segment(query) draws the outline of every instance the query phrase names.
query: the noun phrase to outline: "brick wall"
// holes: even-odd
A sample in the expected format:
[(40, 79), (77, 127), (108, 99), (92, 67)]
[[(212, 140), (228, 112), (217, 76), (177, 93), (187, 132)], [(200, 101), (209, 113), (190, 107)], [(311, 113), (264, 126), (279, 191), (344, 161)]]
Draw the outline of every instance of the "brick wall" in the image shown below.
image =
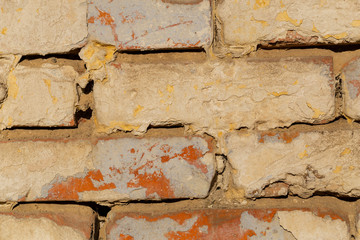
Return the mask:
[(0, 0), (0, 239), (88, 239), (101, 240), (180, 239), (208, 239), (351, 240), (360, 240), (360, 97), (360, 2), (356, 0), (115, 0), (22, 0), (16, 1)]

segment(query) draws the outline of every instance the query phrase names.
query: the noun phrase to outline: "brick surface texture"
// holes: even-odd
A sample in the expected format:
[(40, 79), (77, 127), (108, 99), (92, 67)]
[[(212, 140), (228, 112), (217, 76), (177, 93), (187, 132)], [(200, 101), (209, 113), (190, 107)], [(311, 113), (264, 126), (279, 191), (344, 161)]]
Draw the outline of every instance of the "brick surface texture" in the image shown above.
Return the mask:
[(335, 214), (327, 212), (318, 212), (305, 209), (264, 209), (240, 210), (236, 209), (218, 210), (212, 209), (171, 213), (154, 216), (149, 214), (129, 213), (116, 212), (116, 209), (109, 213), (110, 219), (106, 226), (107, 239), (111, 240), (120, 239), (208, 239), (212, 240), (219, 239), (274, 239), (285, 240), (308, 239), (349, 239), (349, 230), (346, 222)]
[(128, 0), (0, 0), (0, 239), (101, 240), (173, 240), (177, 239), (242, 240), (360, 240), (360, 15), (360, 2), (356, 0)]
[(1, 178), (4, 183), (0, 197), (1, 201), (44, 201), (48, 200), (95, 201), (113, 201), (131, 199), (162, 199), (206, 197), (215, 172), (214, 155), (211, 143), (200, 137), (187, 138), (183, 137), (140, 139), (129, 138), (109, 139), (97, 139), (95, 145), (87, 140), (56, 141), (51, 139), (25, 142), (8, 142), (0, 143), (1, 152), (7, 152), (7, 156), (1, 156)]
[(78, 240), (93, 239), (93, 232), (95, 224), (95, 214), (91, 208), (82, 206), (65, 206), (52, 204), (45, 206), (31, 204), (33, 205), (24, 205), (15, 210), (5, 209), (0, 209), (0, 238), (13, 240), (18, 239), (27, 239), (31, 240), (42, 239), (71, 239)]

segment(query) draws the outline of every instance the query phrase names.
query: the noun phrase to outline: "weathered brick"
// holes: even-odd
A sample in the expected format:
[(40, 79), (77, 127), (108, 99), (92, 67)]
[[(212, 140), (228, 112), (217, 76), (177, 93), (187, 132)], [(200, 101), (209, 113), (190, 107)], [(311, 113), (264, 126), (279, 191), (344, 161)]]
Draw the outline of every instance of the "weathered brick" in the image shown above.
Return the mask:
[[(1, 105), (0, 114), (0, 129), (10, 128), (16, 126), (38, 126), (43, 127), (66, 126), (75, 126), (74, 116), (77, 99), (75, 80), (79, 74), (70, 66), (61, 66), (54, 64), (44, 64), (38, 67), (24, 66), (20, 64), (15, 67), (10, 65), (3, 70), (0, 76), (0, 88), (4, 94), (0, 98)], [(12, 60), (16, 62), (16, 57)], [(11, 58), (3, 61), (9, 61)]]
[(65, 52), (75, 48), (81, 47), (84, 43), (87, 37), (87, 5), (86, 0), (65, 0), (51, 1), (29, 0), (10, 1), (6, 0), (0, 0), (0, 11), (1, 15), (0, 30), (0, 54), (19, 54), (23, 55), (30, 54), (41, 54)]
[[(360, 196), (360, 185), (356, 178), (360, 174), (359, 161), (359, 130), (355, 130), (337, 129), (337, 131), (329, 130), (302, 132), (293, 131), (291, 130), (279, 132), (272, 131), (257, 133), (249, 133), (229, 134), (226, 138), (226, 146), (228, 153), (228, 158), (231, 165), (234, 170), (233, 175), (233, 179), (236, 186), (245, 190), (245, 196), (251, 198), (267, 196), (294, 194), (303, 197), (309, 197), (314, 193), (322, 192), (331, 193), (335, 195), (356, 197)], [(275, 185), (273, 190), (266, 190), (271, 187)]]
[(93, 239), (93, 234), (95, 226), (95, 213), (90, 208), (82, 206), (62, 205), (37, 205), (33, 204), (31, 205), (19, 206), (14, 209), (16, 210), (0, 211), (0, 239), (14, 240), (25, 239), (29, 240), (48, 239), (59, 239), (78, 240)]
[(210, 45), (212, 34), (210, 17), (211, 13), (209, 0), (156, 0), (118, 1), (98, 0), (96, 1), (91, 1), (88, 8), (89, 14), (88, 18), (89, 32), (91, 39), (100, 42), (113, 45), (122, 50), (131, 49), (143, 49), (183, 48), (204, 47)]
[(6, 155), (0, 155), (0, 180), (2, 184), (0, 188), (0, 201), (43, 201), (52, 200), (59, 201), (63, 200), (86, 201), (113, 201), (133, 199), (160, 199), (183, 198), (199, 198), (207, 196), (215, 171), (215, 163), (211, 140), (198, 137), (170, 137), (168, 138), (141, 138), (98, 139), (95, 145), (88, 140), (70, 140), (62, 141), (48, 140), (4, 142), (0, 143), (0, 152), (6, 152)]
[(357, 58), (347, 64), (342, 70), (342, 74), (341, 76), (342, 80), (343, 104), (343, 113), (347, 116), (353, 119), (358, 120), (360, 119), (360, 96), (359, 98), (360, 90), (360, 58)]
[(127, 131), (144, 132), (150, 126), (165, 126), (177, 124), (184, 124), (193, 130), (213, 132), (222, 131), (227, 131), (243, 127), (264, 129), (287, 126), (295, 122), (322, 123), (334, 119), (334, 85), (332, 73), (332, 57), (311, 57), (307, 58), (292, 58), (235, 60), (227, 62), (213, 62), (209, 61), (183, 64), (177, 63), (147, 63), (141, 64), (123, 63), (119, 64), (115, 63), (106, 65), (107, 73), (107, 80), (95, 82), (94, 93), (96, 116), (99, 130), (111, 132), (115, 129), (119, 129)]
[(221, 23), (221, 40), (228, 46), (233, 47), (234, 50), (241, 48), (246, 52), (254, 50), (258, 44), (270, 44), (274, 43), (299, 44), (330, 43), (341, 43), (356, 42), (360, 40), (360, 22), (358, 14), (360, 10), (360, 3), (356, 0), (342, 1), (334, 0), (318, 1), (308, 0), (304, 1), (290, 0), (257, 0), (241, 1), (225, 0), (219, 3), (216, 11)]
[(122, 212), (115, 209), (110, 212), (106, 230), (107, 240), (124, 239), (157, 239), (161, 240), (172, 239), (204, 239), (208, 240), (229, 239), (266, 239), (289, 240), (321, 239), (332, 240), (346, 240), (350, 239), (349, 229), (346, 222), (337, 215), (329, 212), (312, 211), (308, 209), (255, 209), (249, 210), (231, 209), (225, 210), (211, 209), (170, 213), (166, 214), (149, 214)]

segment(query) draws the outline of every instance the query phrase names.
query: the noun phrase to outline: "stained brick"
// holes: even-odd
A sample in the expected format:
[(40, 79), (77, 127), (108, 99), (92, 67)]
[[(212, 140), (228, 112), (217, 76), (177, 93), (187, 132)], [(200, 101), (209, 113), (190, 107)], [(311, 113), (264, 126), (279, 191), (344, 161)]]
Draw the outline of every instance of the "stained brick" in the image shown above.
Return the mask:
[(211, 19), (210, 0), (190, 0), (185, 1), (181, 0), (177, 1), (157, 0), (118, 1), (98, 0), (96, 1), (91, 1), (88, 8), (89, 14), (88, 19), (90, 39), (104, 43), (114, 45), (119, 49), (123, 50), (132, 49), (139, 49), (143, 50), (150, 49), (177, 48), (183, 48), (206, 47), (211, 43)]
[(49, 140), (4, 142), (0, 143), (0, 151), (8, 154), (0, 156), (0, 179), (3, 183), (0, 192), (0, 201), (46, 201), (50, 200), (59, 201), (69, 200), (74, 201), (113, 201), (135, 199), (161, 199), (184, 198), (199, 198), (207, 196), (215, 170), (214, 156), (210, 139), (206, 139), (199, 137), (171, 137), (167, 138), (148, 138), (140, 139), (130, 138), (108, 139), (98, 139), (95, 145), (88, 140), (71, 140), (61, 141)]
[(360, 59), (356, 58), (345, 66), (342, 71), (342, 77), (341, 75), (342, 81), (343, 103), (343, 112), (349, 117), (356, 120), (360, 119), (360, 96), (359, 98), (360, 90)]
[(0, 54), (19, 54), (23, 55), (32, 54), (43, 54), (65, 52), (82, 46), (86, 40), (87, 36), (87, 5), (86, 0), (74, 0), (70, 1), (66, 0), (51, 1), (31, 0), (22, 0), (16, 1), (0, 0), (0, 12), (1, 16), (0, 27)]
[(94, 239), (95, 218), (95, 214), (89, 207), (70, 205), (40, 205), (30, 204), (32, 205), (19, 206), (14, 210), (0, 211), (0, 238), (3, 239), (13, 240), (24, 239), (32, 240), (45, 239), (60, 239), (77, 240)]
[(223, 210), (211, 209), (179, 212), (163, 214), (151, 214), (122, 212), (116, 208), (109, 213), (109, 220), (106, 227), (107, 239), (111, 240), (120, 239), (160, 239), (204, 239), (208, 240), (229, 239), (270, 239), (285, 240), (307, 239), (348, 240), (350, 236), (347, 223), (337, 215), (329, 212), (312, 211), (308, 209), (255, 209), (249, 210), (231, 209)]
[(345, 1), (329, 0), (323, 1), (303, 0), (305, 1), (289, 0), (256, 0), (242, 1), (224, 0), (219, 3), (216, 12), (221, 24), (221, 39), (225, 45), (230, 47), (235, 51), (240, 49), (244, 52), (248, 52), (256, 49), (257, 44), (269, 45), (275, 43), (295, 44), (340, 43), (354, 42), (359, 41), (360, 31), (360, 23), (358, 15), (360, 8), (360, 4), (357, 0)]
[(111, 63), (106, 66), (107, 71), (106, 80), (96, 82), (94, 88), (96, 119), (99, 131), (111, 132), (115, 129), (138, 132), (145, 132), (149, 125), (156, 126), (166, 126), (178, 124), (183, 124), (195, 131), (203, 131), (210, 132), (217, 137), (218, 131), (229, 131), (243, 127), (265, 129), (288, 126), (295, 122), (318, 123), (325, 123), (335, 118), (335, 106), (334, 83), (332, 73), (332, 57), (311, 57), (309, 58), (241, 59), (224, 62), (211, 61), (180, 63), (145, 63), (141, 64), (131, 63)]

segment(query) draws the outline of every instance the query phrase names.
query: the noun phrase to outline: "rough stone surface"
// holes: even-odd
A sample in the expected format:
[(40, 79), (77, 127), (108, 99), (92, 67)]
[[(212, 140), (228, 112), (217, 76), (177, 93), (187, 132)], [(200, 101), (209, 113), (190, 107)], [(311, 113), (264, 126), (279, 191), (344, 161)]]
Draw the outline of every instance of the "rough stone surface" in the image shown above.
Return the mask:
[(207, 196), (215, 170), (215, 161), (210, 140), (198, 137), (187, 138), (183, 137), (171, 137), (167, 138), (148, 138), (140, 139), (130, 138), (108, 139), (99, 139), (94, 146), (89, 140), (69, 140), (65, 141), (45, 140), (22, 142), (6, 142), (0, 143), (0, 151), (8, 154), (0, 156), (0, 179), (3, 183), (0, 187), (0, 201), (35, 201), (56, 200), (95, 201), (113, 201), (133, 199), (160, 199), (183, 198), (199, 198)]
[(280, 132), (245, 133), (237, 134), (229, 134), (226, 138), (227, 149), (229, 162), (234, 170), (233, 175), (233, 179), (236, 186), (245, 190), (245, 196), (251, 198), (265, 196), (269, 192), (265, 189), (273, 184), (286, 183), (277, 191), (277, 195), (285, 195), (289, 192), (303, 197), (309, 197), (315, 192), (322, 192), (331, 193), (342, 196), (347, 196), (356, 197), (360, 196), (360, 185), (357, 177), (360, 173), (359, 164), (359, 130), (339, 130), (335, 131), (307, 132), (288, 131)]
[(30, 54), (43, 54), (65, 52), (83, 45), (87, 37), (87, 5), (86, 0), (65, 0), (51, 1), (29, 0), (10, 1), (6, 0), (0, 0), (0, 11), (1, 15), (0, 30), (0, 54), (19, 54), (23, 55)]
[(350, 62), (343, 68), (341, 78), (342, 78), (343, 102), (343, 111), (345, 115), (353, 119), (358, 120), (360, 119), (360, 96), (359, 98), (360, 90), (360, 57)]
[(0, 239), (13, 240), (18, 240), (22, 239), (27, 240), (50, 239), (78, 240), (93, 239), (93, 230), (95, 222), (95, 214), (90, 208), (79, 206), (64, 205), (60, 206), (55, 205), (39, 206), (28, 205), (24, 207), (20, 207), (21, 211), (16, 210), (10, 211), (0, 212)]
[(120, 239), (132, 239), (136, 240), (141, 239), (157, 239), (161, 240), (172, 239), (204, 239), (208, 240), (229, 239), (265, 239), (288, 240), (346, 240), (350, 239), (350, 235), (346, 222), (335, 214), (310, 211), (305, 209), (297, 210), (266, 209), (262, 210), (241, 210), (237, 209), (221, 210), (208, 209), (206, 210), (188, 211), (184, 212), (152, 215), (148, 214), (119, 212), (112, 210), (109, 216), (109, 221), (106, 229), (107, 239), (111, 240)]
[(130, 1), (132, 0), (118, 1), (98, 0), (89, 2), (89, 14), (88, 18), (89, 28), (89, 34), (91, 39), (104, 43), (114, 45), (119, 49), (143, 49), (183, 48), (204, 47), (210, 45), (212, 34), (210, 17), (211, 17), (210, 0), (190, 0), (186, 1), (158, 0), (144, 0)]
[(75, 85), (75, 80), (79, 75), (71, 66), (60, 66), (52, 64), (44, 64), (39, 67), (22, 66), (21, 64), (15, 67), (12, 67), (6, 72), (0, 76), (5, 82), (0, 82), (0, 88), (4, 90), (4, 94), (0, 111), (0, 129), (10, 128), (14, 126), (37, 126), (42, 127), (65, 126), (75, 126), (74, 116), (75, 110), (75, 105), (77, 102), (77, 95)]
[(219, 3), (216, 11), (219, 18), (221, 30), (221, 41), (234, 50), (241, 48), (244, 52), (255, 50), (257, 43), (268, 44), (279, 42), (283, 42), (291, 44), (338, 43), (356, 42), (360, 40), (360, 20), (358, 13), (360, 10), (360, 2), (356, 0), (341, 1), (335, 0), (321, 0), (317, 1), (309, 0), (300, 1), (294, 0), (255, 0), (241, 1), (225, 0)]
[(212, 62), (181, 64), (172, 63), (162, 64), (141, 64), (121, 63), (120, 66), (115, 63), (107, 65), (107, 80), (96, 82), (94, 88), (95, 110), (99, 130), (110, 132), (116, 129), (138, 132), (145, 132), (149, 125), (156, 126), (165, 126), (179, 124), (185, 125), (196, 131), (205, 131), (217, 134), (217, 131), (227, 131), (243, 127), (265, 129), (288, 126), (295, 122), (322, 123), (334, 119), (334, 84), (332, 74), (332, 59), (328, 57), (293, 58), (250, 60), (234, 60), (230, 62)]

